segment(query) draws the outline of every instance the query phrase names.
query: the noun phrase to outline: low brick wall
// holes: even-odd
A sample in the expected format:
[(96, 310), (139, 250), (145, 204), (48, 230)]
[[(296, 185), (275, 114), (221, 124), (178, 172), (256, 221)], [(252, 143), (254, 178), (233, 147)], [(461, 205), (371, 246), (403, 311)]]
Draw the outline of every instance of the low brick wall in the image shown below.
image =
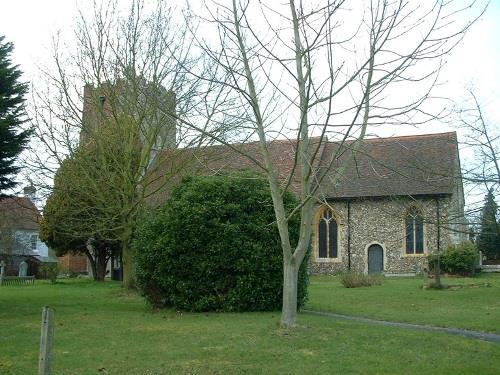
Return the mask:
[(61, 257), (58, 257), (58, 261), (61, 272), (85, 273), (87, 272), (87, 257), (83, 255), (73, 254), (67, 254)]

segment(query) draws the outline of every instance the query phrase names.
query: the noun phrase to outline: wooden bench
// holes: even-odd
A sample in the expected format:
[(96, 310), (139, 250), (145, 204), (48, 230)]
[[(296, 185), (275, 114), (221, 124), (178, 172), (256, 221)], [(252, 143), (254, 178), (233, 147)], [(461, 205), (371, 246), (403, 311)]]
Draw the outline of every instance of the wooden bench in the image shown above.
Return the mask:
[(21, 277), (17, 276), (2, 276), (4, 277), (0, 277), (0, 286), (19, 286), (30, 285), (34, 285), (35, 281), (35, 276), (25, 276)]

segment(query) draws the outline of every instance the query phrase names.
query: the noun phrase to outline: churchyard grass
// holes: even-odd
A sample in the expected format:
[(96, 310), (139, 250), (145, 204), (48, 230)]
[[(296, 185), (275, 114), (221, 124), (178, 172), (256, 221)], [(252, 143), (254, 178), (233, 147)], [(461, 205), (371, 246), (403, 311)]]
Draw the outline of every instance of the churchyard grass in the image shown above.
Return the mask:
[[(348, 289), (342, 286), (339, 277), (333, 276), (316, 276), (311, 278), (309, 289), (309, 299), (306, 309), (392, 321), (434, 325), (437, 326), (461, 328), (496, 333), (500, 333), (500, 274), (483, 274), (473, 278), (444, 277), (441, 282), (450, 285), (461, 285), (465, 287), (440, 290), (429, 289), (425, 291), (419, 287), (423, 284), (423, 279), (416, 277), (409, 278), (386, 277), (381, 285)], [(483, 287), (487, 283), (491, 287)]]
[[(300, 326), (288, 332), (278, 328), (279, 313), (203, 314), (181, 313), (169, 310), (151, 311), (140, 296), (124, 291), (117, 282), (99, 283), (79, 279), (65, 280), (53, 285), (37, 281), (36, 286), (0, 287), (0, 374), (36, 374), (42, 306), (49, 305), (55, 309), (54, 374), (322, 374), (340, 373), (345, 374), (372, 373), (411, 374), (416, 373), (465, 374), (470, 373), (495, 374), (500, 367), (500, 344), (439, 333), (431, 333), (399, 328), (386, 327), (333, 319), (301, 313), (298, 319)], [(371, 310), (377, 310), (382, 303), (375, 295), (387, 301), (386, 288), (395, 292), (391, 305), (396, 305), (396, 299), (404, 297), (399, 303), (404, 306), (413, 295), (428, 293), (433, 299), (437, 308), (441, 310), (438, 292), (422, 291), (418, 289), (419, 281), (410, 279), (387, 281), (384, 285), (363, 289), (346, 290), (342, 288), (336, 279), (312, 278), (310, 308), (316, 306), (337, 311), (335, 304), (329, 305), (320, 300), (327, 297), (336, 300), (351, 295), (351, 301), (359, 301), (351, 293), (365, 296), (364, 304), (377, 303)], [(490, 293), (499, 288), (497, 278), (493, 278), (493, 288), (473, 289), (476, 294)], [(484, 303), (482, 307), (476, 306), (474, 312), (484, 310), (498, 302)], [(430, 312), (419, 307), (418, 314), (425, 315)], [(477, 301), (468, 293), (469, 302), (478, 305)], [(415, 297), (418, 306), (425, 297)], [(415, 294), (402, 293), (410, 289)], [(348, 313), (345, 307), (340, 312)]]

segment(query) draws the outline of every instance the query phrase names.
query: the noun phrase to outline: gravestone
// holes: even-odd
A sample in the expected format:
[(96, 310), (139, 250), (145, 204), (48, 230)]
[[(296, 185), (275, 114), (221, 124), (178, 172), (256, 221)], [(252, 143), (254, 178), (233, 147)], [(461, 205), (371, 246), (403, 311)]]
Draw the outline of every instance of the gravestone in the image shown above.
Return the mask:
[(28, 264), (23, 260), (19, 265), (19, 272), (18, 276), (20, 277), (24, 277), (27, 276)]

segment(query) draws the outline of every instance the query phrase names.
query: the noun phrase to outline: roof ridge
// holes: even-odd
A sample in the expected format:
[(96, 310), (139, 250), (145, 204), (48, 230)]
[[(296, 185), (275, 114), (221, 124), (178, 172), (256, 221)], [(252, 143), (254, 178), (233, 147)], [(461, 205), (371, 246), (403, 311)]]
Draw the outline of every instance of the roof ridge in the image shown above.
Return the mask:
[[(185, 150), (192, 150), (207, 149), (219, 147), (233, 147), (253, 145), (257, 145), (261, 142), (258, 140), (248, 142), (244, 142), (232, 143), (228, 142), (225, 144), (214, 144), (203, 146), (199, 146), (187, 147), (171, 149), (164, 149), (160, 151)], [(296, 138), (293, 139), (289, 138), (285, 138), (283, 139), (274, 139), (265, 141), (267, 144), (278, 143), (284, 143), (282, 144), (288, 143), (290, 144), (298, 142)], [(316, 141), (322, 138), (320, 136), (316, 136), (312, 137), (309, 137), (309, 141)], [(328, 139), (325, 135), (324, 139), (324, 143), (328, 143)]]
[[(456, 131), (449, 131), (451, 132), (429, 133), (423, 134), (407, 135), (403, 135), (387, 137), (382, 137), (364, 138), (361, 140), (366, 141), (374, 142), (378, 141), (393, 140), (395, 141), (401, 139), (410, 139), (431, 138), (431, 137), (435, 138), (443, 136), (456, 136)], [(356, 139), (352, 139), (344, 141), (328, 141), (328, 143), (333, 144), (348, 143), (352, 143), (356, 141)]]
[(429, 133), (423, 134), (405, 135), (401, 135), (389, 137), (382, 137), (364, 138), (364, 140), (381, 140), (390, 139), (411, 138), (415, 138), (434, 137), (448, 135), (456, 135), (456, 131), (448, 131), (450, 132)]

